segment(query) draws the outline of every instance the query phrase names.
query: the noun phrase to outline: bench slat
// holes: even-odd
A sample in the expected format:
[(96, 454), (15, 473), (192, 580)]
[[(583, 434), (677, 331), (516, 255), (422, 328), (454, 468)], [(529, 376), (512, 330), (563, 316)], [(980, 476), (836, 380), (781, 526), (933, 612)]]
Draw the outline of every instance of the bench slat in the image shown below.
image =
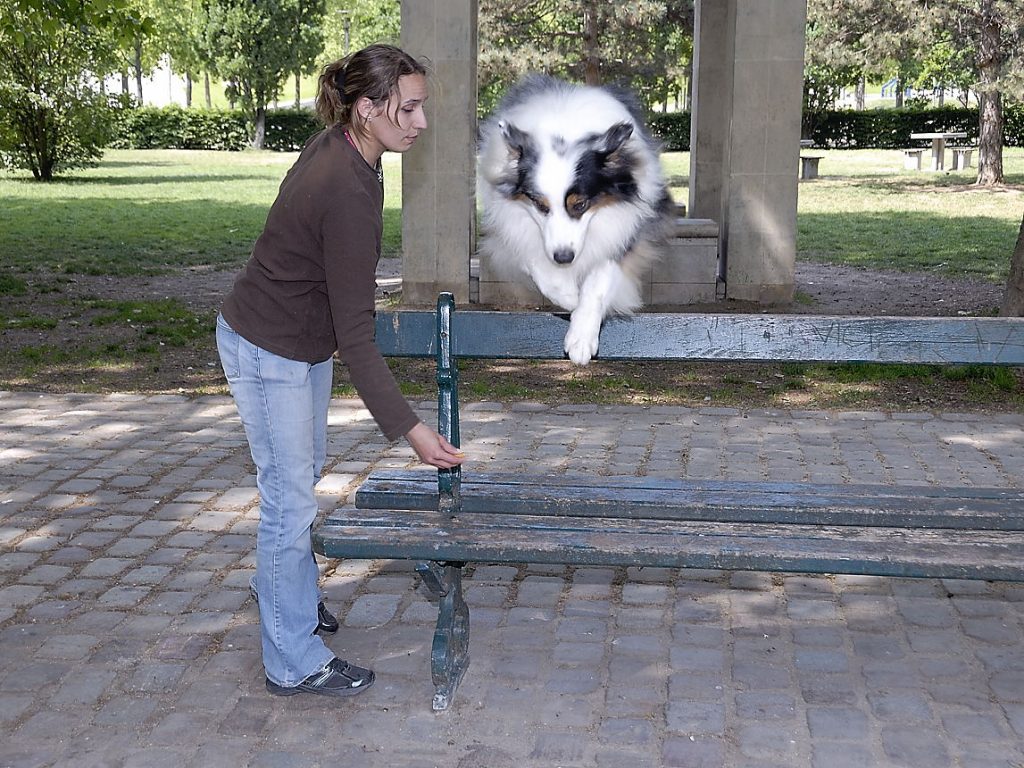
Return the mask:
[[(629, 317), (608, 318), (601, 330), (599, 360), (683, 360), (767, 362), (878, 362), (1024, 365), (1024, 318), (950, 318), (642, 313)], [(568, 316), (558, 313), (469, 311), (453, 315), (454, 356), (497, 359), (564, 359), (564, 337), (568, 327)], [(390, 356), (429, 357), (437, 353), (435, 312), (408, 310), (378, 312), (375, 338), (383, 354)]]
[[(896, 487), (880, 485), (811, 485), (795, 483), (698, 481), (680, 481), (661, 478), (595, 477), (555, 475), (519, 475), (473, 472), (461, 481), (461, 505), (465, 513), (554, 515), (799, 524), (855, 525), (1024, 531), (1024, 490), (985, 488)], [(402, 509), (436, 510), (438, 506), (437, 477), (436, 471), (390, 469), (373, 472), (356, 492), (356, 506), (365, 509)]]
[(462, 514), (454, 520), (439, 512), (399, 510), (343, 510), (344, 518), (331, 517), (315, 531), (314, 551), (331, 558), (394, 559), (503, 563), (523, 562), (596, 566), (634, 566), (823, 573), (842, 573), (902, 577), (976, 579), (1024, 581), (1024, 537), (1011, 533), (971, 531), (947, 532), (919, 529), (771, 525), (637, 520), (619, 521), (588, 518)]

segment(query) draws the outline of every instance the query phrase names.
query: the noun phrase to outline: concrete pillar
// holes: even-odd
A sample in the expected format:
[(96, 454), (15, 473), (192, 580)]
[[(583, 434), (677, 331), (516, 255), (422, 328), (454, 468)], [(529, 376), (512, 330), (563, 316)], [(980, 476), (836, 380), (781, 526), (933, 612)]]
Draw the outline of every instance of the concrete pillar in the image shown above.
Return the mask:
[(477, 0), (401, 0), (401, 46), (412, 55), (429, 59), (433, 69), (427, 113), (430, 127), (403, 157), (402, 212), (403, 254), (403, 304), (433, 305), (439, 291), (452, 291), (459, 303), (469, 302), (470, 256), (475, 244), (475, 172), (477, 80)]
[(720, 252), (728, 298), (767, 304), (792, 300), (796, 258), (796, 219), (806, 0), (698, 0), (696, 18), (694, 111), (692, 135), (690, 215), (718, 220), (721, 230)]

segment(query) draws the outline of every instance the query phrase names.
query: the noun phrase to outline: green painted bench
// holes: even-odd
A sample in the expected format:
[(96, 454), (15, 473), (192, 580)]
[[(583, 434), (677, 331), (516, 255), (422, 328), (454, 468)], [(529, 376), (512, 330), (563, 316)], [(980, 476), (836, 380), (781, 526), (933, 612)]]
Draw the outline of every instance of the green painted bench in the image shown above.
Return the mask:
[[(447, 709), (468, 666), (469, 612), (462, 592), (461, 569), (467, 562), (568, 564), (584, 566), (646, 566), (1024, 581), (1024, 490), (681, 480), (504, 473), (390, 469), (372, 472), (356, 492), (355, 508), (340, 509), (314, 530), (314, 550), (330, 558), (413, 560), (425, 583), (441, 597), (431, 656), (435, 710)], [(641, 314), (607, 320), (601, 332), (598, 360), (646, 360), (887, 362), (1024, 366), (1024, 318), (938, 318), (699, 314)], [(455, 314), (452, 296), (442, 293), (436, 311), (391, 311), (377, 314), (377, 343), (386, 356), (437, 357), (440, 432), (459, 445), (458, 358), (560, 359), (568, 318), (559, 314), (468, 311)]]

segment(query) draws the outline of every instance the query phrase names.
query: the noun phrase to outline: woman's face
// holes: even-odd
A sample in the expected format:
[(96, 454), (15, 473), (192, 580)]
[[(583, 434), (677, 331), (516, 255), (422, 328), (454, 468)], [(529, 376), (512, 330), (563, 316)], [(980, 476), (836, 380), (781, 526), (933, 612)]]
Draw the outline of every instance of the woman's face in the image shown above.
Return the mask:
[(423, 106), (428, 96), (426, 78), (419, 74), (410, 74), (399, 77), (396, 91), (386, 103), (373, 107), (365, 124), (369, 136), (386, 151), (403, 152), (410, 148), (420, 134), (428, 126)]

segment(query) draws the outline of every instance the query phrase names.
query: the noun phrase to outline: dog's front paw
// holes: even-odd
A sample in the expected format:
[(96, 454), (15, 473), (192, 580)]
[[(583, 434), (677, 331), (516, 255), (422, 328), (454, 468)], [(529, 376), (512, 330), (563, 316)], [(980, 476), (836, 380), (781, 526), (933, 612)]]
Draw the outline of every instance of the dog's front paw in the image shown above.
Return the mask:
[(565, 338), (564, 348), (571, 361), (578, 365), (587, 365), (598, 350), (599, 334), (597, 333), (571, 326)]

